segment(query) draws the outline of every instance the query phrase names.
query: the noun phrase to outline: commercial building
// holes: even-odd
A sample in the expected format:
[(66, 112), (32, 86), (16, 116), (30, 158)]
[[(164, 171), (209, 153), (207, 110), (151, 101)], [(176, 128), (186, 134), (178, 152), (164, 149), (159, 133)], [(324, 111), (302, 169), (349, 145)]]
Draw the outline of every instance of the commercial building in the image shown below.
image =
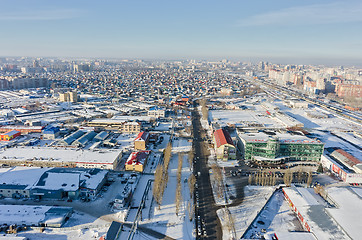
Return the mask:
[(7, 125), (9, 126), (4, 126), (0, 127), (0, 132), (6, 132), (15, 130), (21, 132), (21, 134), (37, 133), (41, 133), (43, 128), (42, 126), (32, 126), (14, 125)]
[(226, 161), (230, 159), (236, 159), (236, 149), (232, 140), (229, 134), (226, 130), (222, 129), (219, 129), (214, 132), (213, 137), (214, 147), (217, 159), (222, 159), (220, 160)]
[(24, 166), (47, 167), (60, 167), (73, 168), (77, 167), (86, 168), (90, 168), (107, 169), (112, 170), (116, 169), (120, 162), (121, 161), (122, 151), (118, 149), (104, 149), (96, 151), (97, 150), (85, 150), (64, 148), (56, 147), (58, 148), (44, 147), (19, 147), (15, 148), (7, 148), (0, 152), (0, 164), (5, 164), (11, 166)]
[(350, 184), (362, 184), (362, 162), (358, 159), (344, 151), (345, 150), (339, 149), (333, 150), (327, 149), (325, 154), (322, 156), (321, 161), (322, 166), (327, 169), (343, 181)]
[(21, 135), (21, 132), (19, 131), (13, 130), (8, 132), (7, 132), (0, 135), (0, 140), (3, 141), (9, 141)]
[[(342, 187), (332, 187), (327, 189), (319, 190), (317, 191), (323, 191), (318, 195), (310, 188), (293, 187), (287, 188), (283, 188), (284, 195), (290, 206), (297, 216), (300, 222), (305, 230), (312, 233), (318, 239), (360, 239), (360, 217), (362, 213), (362, 209), (356, 206), (361, 206), (362, 202), (361, 197), (361, 192), (358, 188)], [(325, 201), (320, 198), (323, 197)]]
[(324, 144), (318, 140), (309, 139), (308, 137), (300, 135), (292, 135), (288, 133), (270, 132), (243, 133), (238, 131), (238, 146), (243, 155), (245, 160), (250, 160), (262, 165), (265, 164), (279, 164), (291, 161), (314, 162), (319, 162), (323, 153)]
[(149, 144), (150, 134), (147, 132), (143, 132), (145, 131), (141, 132), (140, 132), (134, 141), (134, 146), (135, 150), (146, 150), (147, 146), (148, 142)]
[(132, 152), (129, 157), (126, 161), (125, 166), (125, 170), (128, 171), (132, 171), (143, 172), (144, 168), (147, 163), (147, 160), (149, 156), (151, 151), (141, 151), (137, 152)]

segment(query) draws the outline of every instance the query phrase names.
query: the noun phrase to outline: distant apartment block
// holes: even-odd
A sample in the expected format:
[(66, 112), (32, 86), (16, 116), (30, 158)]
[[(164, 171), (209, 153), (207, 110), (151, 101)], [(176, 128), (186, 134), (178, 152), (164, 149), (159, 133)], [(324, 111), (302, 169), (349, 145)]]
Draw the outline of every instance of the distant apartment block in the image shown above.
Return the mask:
[(62, 102), (72, 102), (74, 103), (78, 101), (78, 96), (76, 91), (72, 91), (64, 93), (59, 93), (59, 101)]
[(19, 77), (21, 78), (16, 78), (0, 79), (0, 90), (12, 90), (21, 89), (34, 88), (49, 87), (49, 82), (47, 78), (35, 78)]
[(346, 84), (337, 84), (336, 87), (335, 91), (337, 96), (342, 97), (348, 97), (348, 96), (352, 97), (361, 98), (362, 96), (362, 85)]

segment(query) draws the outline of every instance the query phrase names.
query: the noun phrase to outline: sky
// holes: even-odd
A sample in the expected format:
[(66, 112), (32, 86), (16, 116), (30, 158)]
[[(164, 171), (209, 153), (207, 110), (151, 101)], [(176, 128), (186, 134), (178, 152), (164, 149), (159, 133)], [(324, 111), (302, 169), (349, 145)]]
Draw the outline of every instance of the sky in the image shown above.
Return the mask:
[(82, 0), (0, 0), (0, 56), (70, 57), (115, 58), (160, 59), (226, 59), (244, 61), (256, 61), (260, 60), (310, 64), (320, 63), (345, 65), (352, 64), (362, 66), (362, 0), (226, 0), (222, 1), (206, 0), (181, 1), (167, 0), (108, 0), (104, 1)]

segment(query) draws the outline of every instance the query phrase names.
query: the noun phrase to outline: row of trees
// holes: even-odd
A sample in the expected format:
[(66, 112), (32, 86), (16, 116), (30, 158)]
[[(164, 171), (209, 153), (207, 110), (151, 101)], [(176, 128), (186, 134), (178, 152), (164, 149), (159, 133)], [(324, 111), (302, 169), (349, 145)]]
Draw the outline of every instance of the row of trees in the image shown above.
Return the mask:
[(155, 200), (159, 207), (159, 209), (162, 202), (164, 191), (167, 185), (168, 179), (168, 169), (171, 157), (172, 148), (172, 144), (168, 142), (168, 144), (164, 151), (164, 159), (163, 164), (158, 165), (155, 172), (155, 177), (153, 189), (153, 196)]
[(211, 166), (213, 173), (216, 184), (216, 187), (217, 195), (219, 198), (223, 197), (224, 193), (223, 178), (221, 168), (219, 167), (215, 164), (214, 164)]
[(178, 215), (180, 210), (182, 200), (181, 185), (181, 178), (182, 168), (183, 160), (183, 156), (180, 152), (178, 155), (178, 162), (177, 175), (177, 179), (176, 196), (175, 200), (176, 204), (176, 215)]
[[(255, 174), (250, 174), (248, 180), (249, 185), (272, 186), (276, 185), (276, 184), (280, 183), (281, 179), (274, 173), (272, 172), (270, 173), (265, 171), (261, 171)], [(305, 172), (301, 170), (297, 172), (295, 171), (291, 171), (289, 168), (284, 174), (282, 181), (285, 185), (290, 186), (292, 182), (297, 183), (306, 183), (308, 187), (309, 186), (311, 185), (312, 181), (312, 173), (310, 172)]]
[(203, 120), (207, 120), (208, 118), (208, 112), (209, 110), (207, 106), (206, 105), (207, 101), (204, 97), (202, 100), (200, 100), (201, 109), (202, 113), (202, 118)]

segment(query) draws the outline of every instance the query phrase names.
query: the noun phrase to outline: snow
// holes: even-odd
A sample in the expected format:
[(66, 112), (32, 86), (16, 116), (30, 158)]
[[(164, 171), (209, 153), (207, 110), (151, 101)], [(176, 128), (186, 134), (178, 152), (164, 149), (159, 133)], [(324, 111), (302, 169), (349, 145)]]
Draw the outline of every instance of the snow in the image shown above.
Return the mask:
[(0, 175), (0, 183), (3, 184), (24, 185), (28, 185), (27, 189), (28, 188), (32, 187), (45, 172), (51, 169), (52, 168), (45, 168), (31, 167), (33, 168), (25, 167), (14, 167)]
[(329, 197), (333, 199), (337, 204), (337, 208), (327, 208), (326, 210), (332, 217), (347, 233), (352, 239), (359, 239), (361, 234), (362, 224), (360, 220), (362, 213), (362, 199), (354, 192), (347, 188), (343, 187), (334, 187), (328, 189), (328, 193)]
[[(77, 191), (79, 188), (79, 182), (80, 174), (78, 173), (61, 173), (47, 172), (47, 177), (44, 179), (45, 183), (44, 185), (38, 185), (35, 187), (40, 189), (55, 190), (63, 189), (65, 191)], [(41, 182), (39, 180), (38, 184)]]
[(48, 210), (52, 208), (53, 207), (47, 206), (31, 206), (23, 205), (25, 206), (19, 205), (0, 205), (0, 224), (9, 224), (7, 225), (15, 224), (19, 225), (23, 224), (30, 225), (36, 225), (45, 218), (45, 214)]
[(50, 239), (57, 240), (72, 239), (87, 240), (94, 239), (98, 239), (106, 233), (111, 223), (103, 220), (99, 218), (98, 219), (83, 213), (75, 211), (67, 222), (63, 226), (62, 228), (46, 228), (44, 232), (42, 233), (39, 232), (39, 228), (34, 228), (28, 231), (18, 233), (17, 236), (26, 237), (31, 240), (37, 240)]
[[(172, 157), (169, 166), (169, 179), (163, 196), (163, 200), (159, 210), (157, 203), (153, 200), (151, 188), (148, 194), (148, 200), (142, 212), (142, 221), (138, 224), (164, 234), (175, 239), (192, 239), (196, 238), (192, 234), (194, 227), (193, 221), (189, 222), (188, 208), (188, 204), (192, 202), (192, 197), (191, 199), (187, 180), (191, 173), (188, 158), (188, 154), (183, 154), (183, 162), (181, 174), (181, 190), (182, 198), (180, 210), (178, 216), (176, 215), (175, 202), (177, 179), (178, 155), (180, 151), (179, 147), (189, 143), (183, 139), (178, 139), (173, 141), (175, 148), (172, 149)], [(134, 194), (133, 206), (138, 206), (144, 192), (144, 187), (139, 186), (145, 186), (147, 181), (152, 177), (150, 176), (143, 175), (140, 180), (138, 188)], [(131, 209), (127, 221), (133, 221), (136, 213), (138, 209)], [(135, 239), (144, 239), (144, 234), (139, 232), (136, 235)], [(126, 237), (128, 233), (124, 231), (122, 237)], [(154, 239), (151, 237), (147, 236), (147, 238)]]
[(181, 138), (179, 138), (175, 141), (173, 141), (172, 146), (172, 151), (175, 152), (189, 152), (191, 150), (192, 146), (192, 142), (189, 141), (189, 139)]
[[(239, 239), (247, 229), (248, 227), (256, 217), (258, 213), (263, 207), (269, 198), (272, 194), (274, 190), (272, 187), (248, 186), (244, 187), (244, 198), (242, 204), (238, 206), (228, 208), (232, 217), (234, 221), (235, 234), (237, 239)], [(230, 235), (231, 235), (226, 226), (227, 222), (223, 221), (226, 218), (224, 217), (225, 213), (223, 209), (218, 209), (217, 213), (221, 221), (223, 229), (223, 239), (230, 239)]]

